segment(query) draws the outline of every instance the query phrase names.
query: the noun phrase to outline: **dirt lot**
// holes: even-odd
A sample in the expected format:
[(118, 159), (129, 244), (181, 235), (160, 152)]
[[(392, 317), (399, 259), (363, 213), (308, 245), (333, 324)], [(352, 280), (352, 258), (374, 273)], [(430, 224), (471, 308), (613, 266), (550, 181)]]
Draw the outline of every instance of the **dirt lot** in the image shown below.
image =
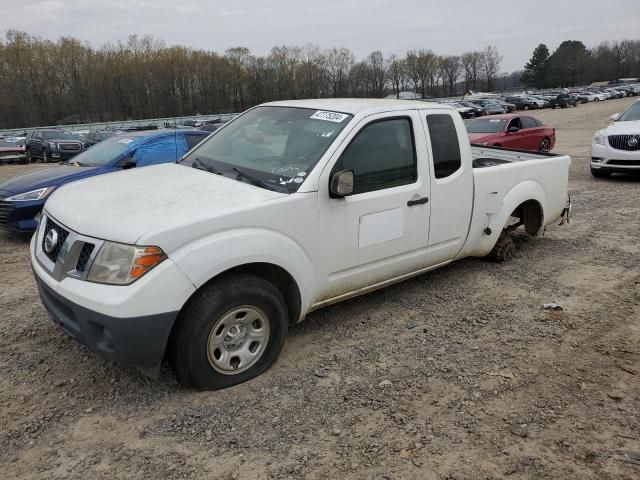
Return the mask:
[[(103, 361), (61, 333), (49, 319), (38, 299), (29, 265), (27, 241), (0, 235), (0, 430), (0, 468), (3, 478), (38, 479), (67, 478), (131, 479), (135, 478), (252, 479), (272, 478), (419, 479), (551, 478), (558, 479), (639, 479), (640, 464), (625, 463), (627, 451), (640, 452), (640, 180), (621, 177), (597, 181), (588, 174), (588, 146), (595, 130), (607, 125), (607, 117), (632, 102), (624, 99), (535, 114), (558, 128), (558, 150), (574, 157), (570, 185), (575, 208), (571, 225), (549, 228), (545, 236), (535, 239), (518, 237), (518, 257), (506, 266), (472, 258), (376, 293), (314, 313), (304, 324), (293, 328), (279, 361), (263, 377), (226, 391), (197, 393), (181, 388), (166, 366), (159, 382), (149, 380), (131, 368)], [(35, 166), (0, 166), (0, 178), (5, 178)], [(545, 313), (542, 304), (557, 301), (565, 310)]]

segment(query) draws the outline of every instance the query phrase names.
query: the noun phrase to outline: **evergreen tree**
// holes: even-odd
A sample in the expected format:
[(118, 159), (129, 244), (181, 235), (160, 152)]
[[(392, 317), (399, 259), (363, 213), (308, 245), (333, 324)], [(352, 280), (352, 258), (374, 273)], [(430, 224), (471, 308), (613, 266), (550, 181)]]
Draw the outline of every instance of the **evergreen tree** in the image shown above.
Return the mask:
[(525, 66), (522, 76), (523, 82), (528, 86), (539, 88), (543, 88), (547, 86), (548, 71), (550, 54), (549, 50), (545, 44), (541, 44), (536, 47), (530, 60)]

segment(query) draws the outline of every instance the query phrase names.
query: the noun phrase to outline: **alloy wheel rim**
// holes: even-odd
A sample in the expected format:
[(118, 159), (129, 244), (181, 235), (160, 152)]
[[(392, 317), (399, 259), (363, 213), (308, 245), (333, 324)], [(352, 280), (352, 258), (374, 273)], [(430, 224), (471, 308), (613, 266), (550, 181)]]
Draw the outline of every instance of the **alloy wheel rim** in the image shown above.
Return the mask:
[(244, 305), (232, 309), (220, 317), (215, 323), (210, 332), (207, 342), (207, 354), (209, 363), (217, 372), (227, 375), (235, 375), (247, 370), (253, 366), (262, 356), (268, 344), (270, 331), (270, 324), (267, 316), (258, 306)]
[(541, 147), (541, 151), (545, 153), (548, 153), (550, 149), (549, 148), (549, 141), (545, 139), (546, 140), (543, 140)]

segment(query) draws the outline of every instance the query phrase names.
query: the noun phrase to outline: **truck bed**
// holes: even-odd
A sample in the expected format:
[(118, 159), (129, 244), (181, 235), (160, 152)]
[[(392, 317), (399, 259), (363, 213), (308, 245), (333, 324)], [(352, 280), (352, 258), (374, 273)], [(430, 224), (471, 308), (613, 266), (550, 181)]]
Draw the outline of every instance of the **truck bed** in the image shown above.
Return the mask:
[(524, 201), (532, 200), (539, 204), (543, 214), (541, 229), (553, 222), (561, 215), (567, 203), (567, 190), (569, 170), (571, 159), (566, 155), (546, 153), (528, 152), (494, 147), (472, 146), (474, 189), (474, 207), (468, 240), (462, 256), (470, 255), (481, 256), (486, 255), (492, 248), (514, 209)]
[(482, 168), (493, 167), (511, 163), (532, 160), (539, 160), (557, 156), (557, 155), (549, 153), (533, 152), (508, 149), (497, 147), (480, 146), (471, 144), (473, 164), (473, 168)]

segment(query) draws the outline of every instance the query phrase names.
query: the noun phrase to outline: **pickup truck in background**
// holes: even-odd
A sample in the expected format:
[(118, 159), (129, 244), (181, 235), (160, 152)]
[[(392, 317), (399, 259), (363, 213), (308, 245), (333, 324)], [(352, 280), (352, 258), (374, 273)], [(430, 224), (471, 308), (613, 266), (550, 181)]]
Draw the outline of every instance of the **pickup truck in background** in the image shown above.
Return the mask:
[(106, 358), (135, 365), (151, 374), (158, 373), (161, 359), (169, 358), (181, 383), (200, 389), (218, 389), (241, 383), (264, 372), (277, 358), (290, 325), (302, 321), (310, 311), (404, 280), (469, 256), (509, 260), (515, 252), (510, 233), (518, 227), (535, 236), (569, 211), (567, 188), (570, 160), (569, 156), (470, 146), (463, 121), (452, 106), (395, 100), (327, 99), (276, 102), (254, 107), (223, 126), (178, 162), (101, 176), (64, 185), (49, 197), (30, 247), (32, 265), (43, 304), (63, 330)]

